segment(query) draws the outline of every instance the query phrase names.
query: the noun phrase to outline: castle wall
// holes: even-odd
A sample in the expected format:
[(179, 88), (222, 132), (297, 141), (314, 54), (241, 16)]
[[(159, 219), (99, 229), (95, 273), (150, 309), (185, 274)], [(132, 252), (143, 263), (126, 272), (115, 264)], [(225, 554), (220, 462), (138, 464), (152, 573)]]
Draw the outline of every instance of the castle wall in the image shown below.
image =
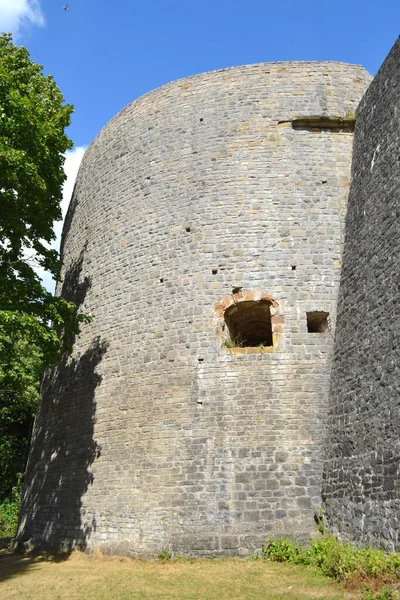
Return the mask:
[(328, 428), (327, 459), (325, 466), (323, 493), (330, 527), (340, 536), (363, 545), (370, 544), (390, 550), (400, 550), (400, 478), (400, 329), (399, 266), (400, 254), (399, 199), (400, 177), (399, 161), (400, 139), (400, 44), (398, 40), (365, 95), (357, 111), (351, 187), (346, 225), (345, 255), (341, 280)]
[[(247, 66), (199, 75), (164, 86), (129, 105), (107, 125), (86, 152), (79, 174), (63, 235), (63, 292), (94, 318), (74, 344), (73, 356), (46, 377), (27, 472), (19, 536), (45, 546), (78, 543), (92, 549), (133, 554), (149, 554), (161, 551), (202, 554), (245, 554), (256, 550), (270, 533), (306, 538), (314, 530), (313, 513), (322, 500), (320, 495), (327, 392), (341, 259), (342, 230), (348, 192), (352, 144), (351, 117), (371, 78), (361, 67), (337, 63), (278, 63)], [(234, 344), (225, 316), (229, 310), (231, 329), (245, 322), (256, 336), (268, 320), (274, 344)], [(306, 312), (330, 313), (323, 332), (308, 332)], [(291, 120), (298, 116), (325, 116), (321, 127)], [(332, 117), (346, 117), (342, 127), (325, 126)], [(259, 311), (241, 320), (240, 304)]]

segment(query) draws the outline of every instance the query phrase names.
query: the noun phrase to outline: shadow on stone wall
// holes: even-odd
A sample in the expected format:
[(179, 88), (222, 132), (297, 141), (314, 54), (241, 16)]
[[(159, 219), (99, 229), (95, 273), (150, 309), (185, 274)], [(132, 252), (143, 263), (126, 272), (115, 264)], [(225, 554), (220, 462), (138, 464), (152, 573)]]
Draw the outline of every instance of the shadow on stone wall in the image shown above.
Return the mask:
[[(93, 482), (90, 466), (101, 451), (94, 438), (94, 428), (96, 407), (95, 392), (103, 377), (95, 371), (107, 351), (108, 343), (96, 336), (84, 353), (63, 357), (61, 364), (46, 372), (42, 385), (41, 399), (35, 423), (25, 478), (25, 485), (17, 539), (21, 542), (31, 541), (34, 546), (48, 550), (69, 549), (77, 546), (85, 549), (88, 537), (96, 526), (94, 515), (85, 515), (82, 509), (82, 497)], [(85, 296), (91, 285), (91, 279), (81, 277), (85, 251), (84, 247), (79, 257), (71, 266), (65, 275), (62, 287), (62, 295), (76, 304), (78, 309), (84, 304)]]
[(81, 511), (82, 497), (93, 482), (90, 466), (101, 451), (93, 437), (96, 407), (95, 398), (95, 390), (100, 385), (102, 377), (95, 371), (106, 352), (108, 344), (96, 337), (87, 351), (79, 358), (71, 358), (66, 362), (47, 373), (43, 381), (41, 402), (36, 420), (26, 474), (18, 537), (22, 542), (32, 539), (32, 543), (38, 547), (53, 550), (61, 547), (65, 549), (77, 546), (85, 548), (87, 539), (95, 527), (94, 517), (86, 517)]
[(95, 371), (106, 352), (108, 344), (96, 337), (87, 351), (80, 357), (71, 359), (46, 374), (42, 389), (42, 398), (35, 425), (30, 456), (28, 463), (18, 539), (24, 541), (31, 539), (34, 545), (51, 550), (62, 548), (69, 549), (75, 546), (85, 548), (87, 539), (95, 527), (94, 515), (88, 516), (82, 513), (82, 497), (93, 482), (90, 466), (101, 451), (93, 437), (95, 418), (95, 391), (103, 378)]
[(68, 300), (75, 303), (77, 309), (81, 308), (84, 303), (86, 295), (91, 286), (91, 278), (87, 277), (82, 278), (82, 274), (85, 254), (87, 249), (88, 242), (87, 241), (79, 255), (78, 259), (72, 262), (65, 274), (62, 282), (61, 295)]

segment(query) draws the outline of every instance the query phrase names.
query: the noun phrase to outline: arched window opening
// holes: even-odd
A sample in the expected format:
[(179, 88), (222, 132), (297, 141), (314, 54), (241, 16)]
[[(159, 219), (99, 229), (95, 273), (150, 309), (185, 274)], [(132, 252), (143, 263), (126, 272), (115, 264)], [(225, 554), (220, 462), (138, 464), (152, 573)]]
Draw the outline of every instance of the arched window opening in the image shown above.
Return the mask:
[(229, 307), (224, 314), (226, 324), (228, 328), (232, 345), (238, 347), (242, 347), (273, 346), (272, 326), (271, 321), (270, 302), (263, 300), (258, 301), (246, 301), (240, 302)]

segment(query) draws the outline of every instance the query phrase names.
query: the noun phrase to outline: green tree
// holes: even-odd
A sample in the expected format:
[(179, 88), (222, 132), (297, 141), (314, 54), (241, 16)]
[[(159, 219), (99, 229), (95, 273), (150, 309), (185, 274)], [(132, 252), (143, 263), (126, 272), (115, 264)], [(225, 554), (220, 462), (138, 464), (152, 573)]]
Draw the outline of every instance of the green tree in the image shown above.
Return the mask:
[(16, 340), (3, 336), (1, 342), (7, 345), (8, 356), (7, 364), (0, 364), (0, 378), (1, 382), (0, 399), (0, 499), (7, 497), (12, 489), (22, 478), (25, 466), (29, 443), (29, 439), (39, 394), (39, 389), (43, 368), (43, 357), (40, 348), (26, 340), (22, 337)]
[(35, 268), (40, 267), (58, 278), (60, 269), (59, 255), (50, 245), (54, 237), (53, 222), (61, 219), (60, 203), (62, 195), (64, 152), (73, 145), (64, 132), (69, 124), (73, 106), (64, 104), (64, 98), (51, 76), (44, 76), (41, 65), (33, 63), (25, 47), (15, 47), (10, 34), (1, 34), (0, 39), (0, 373), (0, 471), (4, 474), (0, 489), (0, 501), (5, 494), (10, 493), (25, 460), (27, 451), (27, 439), (38, 394), (39, 381), (44, 368), (58, 361), (62, 352), (68, 350), (68, 340), (79, 331), (79, 323), (88, 319), (83, 315), (78, 315), (74, 304), (52, 294), (44, 288)]

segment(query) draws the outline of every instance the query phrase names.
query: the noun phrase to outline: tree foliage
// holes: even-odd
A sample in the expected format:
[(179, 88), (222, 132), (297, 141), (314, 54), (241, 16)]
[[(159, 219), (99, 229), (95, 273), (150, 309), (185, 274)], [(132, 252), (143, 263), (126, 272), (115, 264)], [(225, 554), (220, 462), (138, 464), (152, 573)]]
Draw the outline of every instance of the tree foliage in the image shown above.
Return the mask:
[[(25, 47), (15, 47), (9, 34), (2, 34), (0, 38), (0, 315), (0, 471), (4, 474), (0, 487), (0, 497), (15, 484), (15, 473), (24, 468), (20, 456), (26, 457), (27, 437), (36, 403), (40, 378), (45, 366), (57, 362), (62, 352), (68, 349), (67, 339), (79, 332), (79, 324), (88, 318), (77, 314), (76, 306), (63, 298), (49, 293), (44, 287), (35, 269), (40, 268), (50, 272), (55, 278), (59, 278), (60, 264), (58, 252), (50, 247), (54, 237), (53, 222), (61, 219), (62, 185), (65, 179), (63, 168), (65, 151), (73, 145), (64, 132), (69, 124), (73, 106), (64, 104), (64, 99), (52, 77), (43, 75), (42, 66), (34, 63)], [(10, 473), (10, 468), (14, 469), (14, 477)]]
[(54, 362), (66, 339), (62, 334), (65, 330), (76, 333), (79, 327), (79, 319), (73, 304), (51, 294), (45, 289), (35, 269), (39, 267), (50, 272), (56, 279), (59, 274), (60, 264), (58, 252), (49, 246), (54, 238), (53, 222), (61, 219), (60, 203), (65, 175), (63, 169), (65, 151), (72, 146), (64, 130), (69, 124), (73, 106), (64, 104), (64, 100), (52, 77), (44, 75), (41, 66), (31, 61), (27, 49), (14, 46), (10, 35), (3, 34), (0, 38), (0, 200), (1, 204), (0, 225), (0, 331), (22, 331), (42, 348), (45, 361)]
[(0, 364), (0, 379), (1, 383), (0, 400), (0, 499), (6, 497), (11, 490), (22, 477), (24, 471), (30, 435), (39, 394), (39, 387), (43, 369), (43, 356), (39, 347), (29, 342), (22, 336), (16, 339), (3, 335), (0, 340), (4, 350), (8, 353), (7, 363)]

